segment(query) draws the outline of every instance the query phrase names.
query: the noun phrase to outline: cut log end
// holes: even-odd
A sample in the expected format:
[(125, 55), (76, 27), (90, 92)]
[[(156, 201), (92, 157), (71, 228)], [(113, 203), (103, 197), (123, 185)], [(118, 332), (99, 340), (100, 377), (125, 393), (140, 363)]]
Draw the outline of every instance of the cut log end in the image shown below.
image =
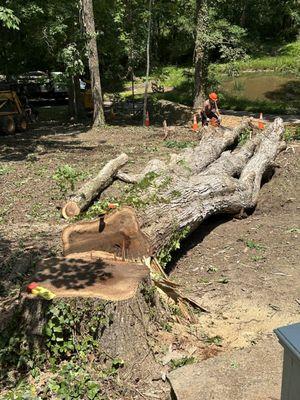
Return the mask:
[(68, 201), (64, 206), (62, 209), (61, 213), (64, 219), (69, 219), (79, 215), (81, 210), (80, 211), (80, 207), (73, 201)]
[(112, 212), (97, 220), (86, 222), (81, 222), (67, 226), (62, 232), (63, 252), (65, 256), (73, 253), (97, 251), (101, 251), (108, 252), (123, 259), (139, 259), (150, 254), (150, 250), (148, 241), (145, 235), (141, 232), (135, 211), (129, 207), (124, 207), (123, 209)]

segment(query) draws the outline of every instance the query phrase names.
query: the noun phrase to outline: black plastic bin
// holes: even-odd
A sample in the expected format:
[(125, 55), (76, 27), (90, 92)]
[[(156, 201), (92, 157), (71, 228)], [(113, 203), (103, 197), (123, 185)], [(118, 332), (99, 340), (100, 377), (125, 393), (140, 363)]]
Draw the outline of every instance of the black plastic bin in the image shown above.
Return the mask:
[(278, 338), (280, 343), (284, 349), (283, 372), (282, 379), (281, 400), (300, 400), (300, 323), (282, 327), (274, 330), (274, 331)]

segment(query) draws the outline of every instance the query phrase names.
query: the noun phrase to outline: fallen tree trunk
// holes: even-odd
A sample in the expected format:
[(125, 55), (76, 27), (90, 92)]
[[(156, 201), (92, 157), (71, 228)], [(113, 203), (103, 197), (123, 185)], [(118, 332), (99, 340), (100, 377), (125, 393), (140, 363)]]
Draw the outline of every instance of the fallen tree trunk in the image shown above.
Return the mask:
[[(241, 133), (247, 130), (252, 130), (252, 127), (250, 119), (243, 121), (238, 127), (232, 130), (230, 129), (218, 128), (218, 129), (209, 127), (204, 129), (202, 138), (199, 144), (194, 149), (186, 149), (178, 155), (174, 154), (171, 155), (171, 159), (169, 165), (158, 159), (150, 160), (141, 173), (130, 175), (123, 172), (118, 172), (115, 177), (127, 183), (136, 183), (143, 179), (147, 174), (151, 173), (164, 174), (175, 172), (186, 176), (187, 170), (192, 169), (194, 174), (197, 174), (212, 162), (218, 158), (224, 150), (234, 145), (237, 141)], [(181, 168), (179, 167), (185, 164), (185, 168)]]
[(250, 209), (255, 207), (264, 172), (272, 165), (276, 157), (281, 138), (284, 130), (282, 120), (278, 118), (267, 130), (250, 140), (243, 146), (232, 152), (226, 152), (206, 169), (199, 174), (192, 173), (185, 179), (177, 178), (166, 194), (170, 201), (166, 204), (152, 205), (139, 215), (140, 229), (148, 238), (151, 250), (155, 255), (160, 253), (161, 257), (168, 257), (168, 252), (172, 247), (172, 241), (177, 240), (179, 231), (185, 236), (197, 228), (203, 220), (214, 214), (226, 213), (233, 214), (237, 213), (242, 209)]
[[(193, 149), (188, 149), (178, 155), (171, 156), (171, 160), (168, 165), (152, 161), (146, 168), (148, 174), (152, 172), (150, 185), (140, 197), (142, 206), (134, 209), (127, 207), (117, 211), (104, 217), (100, 228), (100, 222), (85, 222), (72, 225), (66, 228), (63, 233), (63, 242), (65, 251), (76, 252), (76, 248), (80, 245), (80, 251), (104, 250), (119, 255), (125, 254), (129, 258), (139, 258), (143, 252), (145, 256), (158, 256), (164, 263), (170, 259), (170, 252), (179, 245), (180, 240), (198, 227), (203, 220), (214, 214), (225, 213), (236, 214), (242, 209), (254, 208), (264, 173), (273, 164), (279, 149), (282, 145), (281, 138), (284, 130), (282, 119), (277, 119), (266, 130), (247, 141), (245, 145), (232, 151), (223, 151), (234, 144), (241, 132), (249, 127), (247, 123), (232, 131), (219, 129), (208, 130), (197, 147)], [(132, 222), (120, 226), (121, 221), (127, 220)]]
[(128, 157), (124, 152), (116, 158), (108, 162), (101, 170), (96, 177), (88, 181), (83, 187), (79, 189), (77, 193), (72, 196), (62, 209), (62, 216), (66, 219), (74, 217), (80, 214), (80, 212), (87, 208), (93, 199), (94, 199), (107, 187), (111, 184), (115, 176), (119, 170), (121, 168), (128, 162)]

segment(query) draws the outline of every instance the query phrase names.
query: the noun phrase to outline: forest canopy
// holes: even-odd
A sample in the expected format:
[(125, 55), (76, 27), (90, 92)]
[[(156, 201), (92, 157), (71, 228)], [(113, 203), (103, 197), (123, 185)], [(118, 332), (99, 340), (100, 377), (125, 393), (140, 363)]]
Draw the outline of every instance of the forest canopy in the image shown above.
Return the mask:
[[(25, 2), (21, 0), (6, 0), (0, 10), (0, 38), (1, 44), (0, 73), (9, 76), (33, 70), (54, 71), (65, 71), (71, 68), (82, 74), (87, 70), (87, 60), (85, 52), (85, 38), (80, 16), (82, 10), (79, 1), (70, 0), (60, 1), (31, 0)], [(296, 0), (277, 1), (273, 0), (228, 1), (220, 0), (200, 2), (206, 4), (208, 21), (204, 39), (209, 52), (209, 59), (214, 62), (225, 62), (229, 60), (244, 58), (248, 54), (252, 54), (262, 49), (268, 42), (281, 44), (295, 40), (299, 31), (300, 15)], [(122, 81), (128, 72), (128, 67), (132, 67), (136, 71), (145, 67), (146, 39), (147, 39), (148, 1), (142, 0), (93, 0), (101, 76), (103, 87), (111, 85), (116, 79)], [(151, 59), (152, 67), (163, 64), (192, 64), (195, 41), (195, 20), (196, 0), (154, 0), (152, 10)]]

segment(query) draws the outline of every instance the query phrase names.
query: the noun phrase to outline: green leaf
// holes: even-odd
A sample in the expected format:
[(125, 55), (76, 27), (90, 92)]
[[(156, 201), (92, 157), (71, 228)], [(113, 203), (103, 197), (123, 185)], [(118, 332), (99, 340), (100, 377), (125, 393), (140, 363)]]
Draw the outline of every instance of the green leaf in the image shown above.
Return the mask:
[(93, 400), (97, 398), (96, 397), (100, 390), (99, 386), (95, 383), (94, 382), (90, 382), (88, 385), (89, 387), (87, 393), (88, 398), (89, 400)]

